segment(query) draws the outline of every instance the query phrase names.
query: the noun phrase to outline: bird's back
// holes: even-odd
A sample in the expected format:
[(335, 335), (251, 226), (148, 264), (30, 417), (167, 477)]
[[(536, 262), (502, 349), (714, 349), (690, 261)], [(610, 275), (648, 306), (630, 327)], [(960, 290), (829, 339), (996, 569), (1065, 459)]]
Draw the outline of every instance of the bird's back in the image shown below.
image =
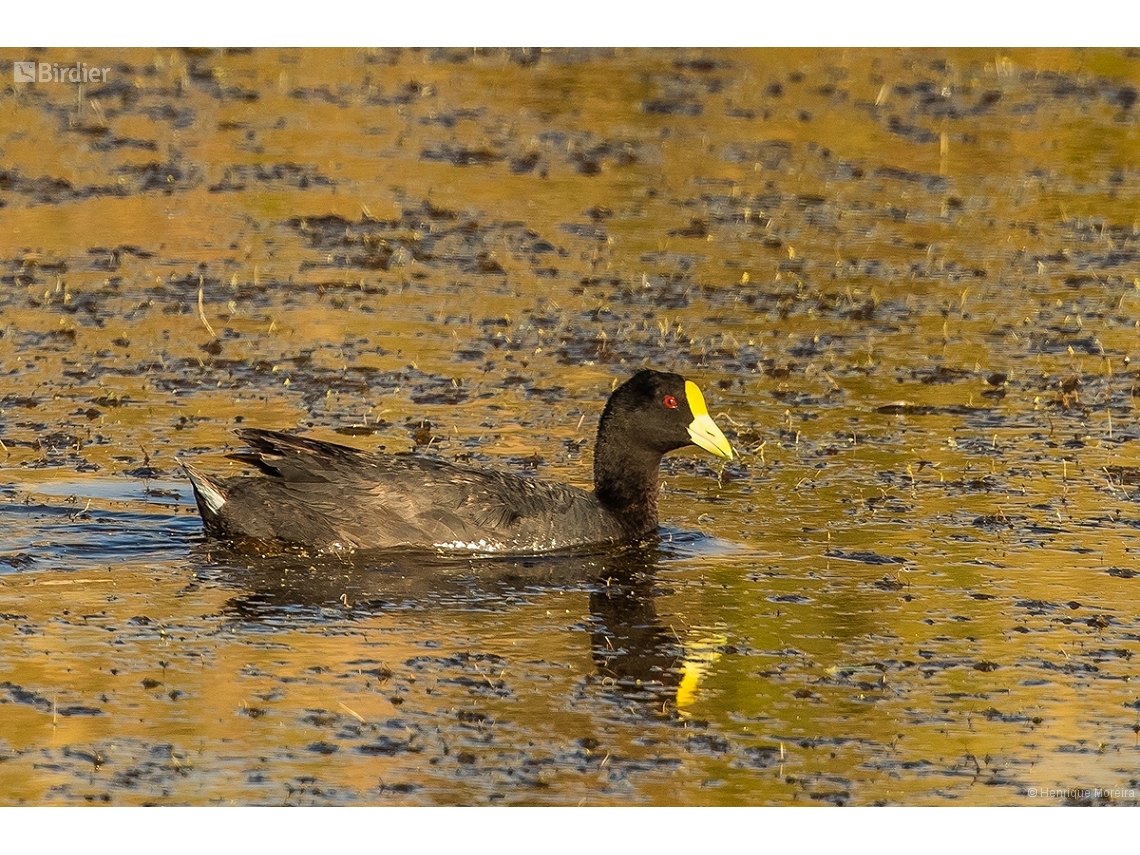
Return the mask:
[[(252, 450), (234, 456), (256, 466), (269, 477), (233, 479), (201, 485), (202, 474), (188, 468), (208, 531), (217, 536), (298, 543), (321, 548), (387, 549), (412, 548), (485, 553), (534, 553), (625, 539), (645, 532), (633, 532), (599, 504), (592, 494), (566, 484), (497, 471), (467, 468), (438, 459), (407, 454), (379, 455), (279, 432), (248, 429), (237, 432)], [(217, 494), (210, 500), (202, 495), (210, 488)]]

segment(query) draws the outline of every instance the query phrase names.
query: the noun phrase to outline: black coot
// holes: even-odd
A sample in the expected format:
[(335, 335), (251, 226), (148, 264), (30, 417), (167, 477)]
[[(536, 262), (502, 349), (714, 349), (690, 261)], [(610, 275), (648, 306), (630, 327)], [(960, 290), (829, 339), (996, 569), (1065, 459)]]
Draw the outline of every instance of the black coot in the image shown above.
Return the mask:
[(237, 430), (250, 449), (232, 456), (255, 466), (266, 476), (214, 480), (184, 462), (207, 533), (217, 538), (285, 544), (321, 550), (360, 549), (420, 549), (468, 553), (534, 554), (594, 544), (616, 543), (640, 537), (656, 530), (659, 465), (664, 453), (692, 444), (729, 460), (733, 455), (729, 442), (710, 417), (699, 387), (680, 376), (646, 369), (639, 372), (612, 392), (600, 419), (594, 455), (595, 486), (592, 493), (566, 484), (507, 472), (472, 468), (410, 454), (376, 454), (280, 432), (256, 429)]

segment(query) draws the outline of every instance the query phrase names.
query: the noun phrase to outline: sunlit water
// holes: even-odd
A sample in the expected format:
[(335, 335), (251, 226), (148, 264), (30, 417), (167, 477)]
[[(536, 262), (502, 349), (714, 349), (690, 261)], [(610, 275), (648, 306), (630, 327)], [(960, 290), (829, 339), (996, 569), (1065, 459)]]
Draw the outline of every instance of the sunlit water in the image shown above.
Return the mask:
[[(658, 52), (534, 53), (256, 51), (235, 53), (117, 52), (117, 85), (82, 93), (43, 86), (7, 89), (0, 216), (0, 456), (0, 797), (8, 804), (1136, 804), (1140, 709), (1131, 660), (1138, 648), (1135, 368), (1138, 291), (1136, 56), (1126, 52)], [(294, 428), (361, 447), (420, 452), (589, 484), (591, 435), (609, 388), (645, 363), (696, 379), (740, 456), (725, 467), (695, 449), (666, 458), (660, 540), (611, 552), (510, 560), (377, 556), (251, 557), (206, 540), (175, 456), (224, 474), (237, 425)]]

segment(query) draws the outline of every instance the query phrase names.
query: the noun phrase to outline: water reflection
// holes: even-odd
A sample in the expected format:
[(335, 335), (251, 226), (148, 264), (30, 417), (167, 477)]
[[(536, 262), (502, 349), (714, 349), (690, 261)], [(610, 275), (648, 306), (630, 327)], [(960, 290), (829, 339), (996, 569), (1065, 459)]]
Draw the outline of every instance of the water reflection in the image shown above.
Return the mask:
[(294, 626), (299, 622), (323, 623), (333, 618), (363, 621), (394, 610), (420, 616), (427, 623), (439, 620), (439, 613), (471, 611), (509, 611), (554, 592), (580, 595), (589, 603), (586, 622), (597, 681), (626, 702), (641, 701), (661, 713), (675, 714), (693, 701), (701, 676), (723, 638), (682, 639), (657, 611), (656, 599), (663, 589), (658, 575), (670, 553), (661, 542), (653, 540), (607, 551), (521, 558), (480, 558), (466, 559), (415, 553), (304, 557), (293, 555), (255, 556), (215, 542), (202, 543), (191, 552), (200, 575), (242, 589), (227, 601), (222, 617), (250, 626)]
[(118, 565), (125, 561), (170, 557), (173, 550), (184, 549), (200, 535), (200, 521), (188, 515), (172, 514), (166, 506), (153, 510), (138, 502), (127, 509), (107, 507), (97, 491), (101, 482), (93, 481), (90, 489), (77, 495), (69, 491), (58, 493), (69, 497), (64, 500), (39, 501), (39, 497), (23, 496), (13, 491), (9, 500), (0, 502), (0, 576), (10, 570), (47, 569), (58, 566), (72, 569), (102, 565)]
[[(78, 100), (69, 86), (11, 87), (0, 239), (0, 482), (0, 791), (7, 802), (298, 803), (419, 803), (677, 804), (1137, 802), (1137, 523), (1135, 519), (1137, 244), (1136, 93), (1140, 56), (1126, 51), (392, 51), (114, 51), (118, 79)], [(588, 483), (589, 435), (606, 384), (643, 363), (699, 375), (733, 421), (745, 464), (718, 483), (698, 458), (674, 458), (665, 470), (664, 518), (723, 537), (680, 550), (495, 563), (252, 561), (205, 545), (174, 455), (224, 455), (240, 425), (288, 426), (405, 451), (427, 424), (435, 452), (449, 459)], [(98, 49), (75, 58), (107, 66)]]

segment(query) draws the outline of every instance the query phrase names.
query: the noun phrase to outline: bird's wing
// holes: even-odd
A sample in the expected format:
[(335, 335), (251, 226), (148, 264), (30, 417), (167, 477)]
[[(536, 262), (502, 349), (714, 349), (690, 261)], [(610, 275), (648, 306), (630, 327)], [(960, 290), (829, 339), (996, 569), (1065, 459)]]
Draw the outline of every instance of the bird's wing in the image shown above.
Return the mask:
[(430, 546), (477, 551), (541, 551), (561, 537), (571, 546), (567, 523), (572, 523), (578, 542), (607, 538), (610, 533), (597, 527), (607, 521), (591, 494), (568, 485), (509, 473), (463, 467), (439, 459), (406, 454), (376, 455), (339, 445), (280, 432), (246, 429), (237, 432), (252, 450), (235, 455), (269, 475), (261, 491), (274, 490), (279, 497), (267, 500), (282, 506), (302, 508), (342, 543), (363, 548), (389, 548), (401, 546)]

